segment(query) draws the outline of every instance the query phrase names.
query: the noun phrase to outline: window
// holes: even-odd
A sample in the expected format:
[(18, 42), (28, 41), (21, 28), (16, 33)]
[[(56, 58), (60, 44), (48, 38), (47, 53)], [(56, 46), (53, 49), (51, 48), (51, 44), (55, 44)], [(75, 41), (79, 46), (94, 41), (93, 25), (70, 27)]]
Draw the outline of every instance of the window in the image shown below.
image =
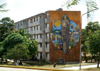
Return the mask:
[(26, 21), (24, 21), (24, 24), (26, 24)]
[(40, 54), (40, 60), (42, 60), (42, 51)]
[(35, 23), (35, 19), (34, 17), (34, 21)]
[(42, 47), (42, 43), (40, 43), (40, 47)]
[(46, 42), (46, 48), (48, 44)]
[(45, 28), (47, 28), (47, 24), (45, 24)]
[(40, 38), (42, 38), (42, 34), (40, 34)]
[(33, 28), (31, 28), (31, 31), (33, 31)]
[(46, 33), (46, 37), (47, 39), (47, 35)]
[(38, 27), (37, 25), (37, 29), (38, 31)]
[(32, 19), (30, 19), (30, 23), (32, 23)]
[(20, 23), (20, 26), (22, 26), (22, 23)]
[(48, 53), (46, 53), (46, 59), (48, 57)]
[(34, 29), (35, 31), (35, 26)]
[(36, 38), (35, 34), (34, 36), (34, 40)]
[(38, 57), (38, 52), (37, 55)]
[(38, 22), (38, 18), (37, 16), (37, 20)]
[(38, 40), (38, 36), (37, 34), (37, 38)]
[(47, 14), (45, 14), (45, 18), (47, 18)]

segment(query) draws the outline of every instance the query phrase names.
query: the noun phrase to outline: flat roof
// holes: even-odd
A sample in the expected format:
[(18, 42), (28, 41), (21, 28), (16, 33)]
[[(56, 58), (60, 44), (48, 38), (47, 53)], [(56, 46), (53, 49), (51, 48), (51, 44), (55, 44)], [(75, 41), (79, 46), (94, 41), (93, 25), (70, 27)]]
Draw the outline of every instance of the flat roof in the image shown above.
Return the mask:
[(31, 18), (36, 17), (40, 15), (43, 15), (45, 13), (42, 13), (35, 15), (24, 19), (14, 23), (18, 23), (26, 20)]

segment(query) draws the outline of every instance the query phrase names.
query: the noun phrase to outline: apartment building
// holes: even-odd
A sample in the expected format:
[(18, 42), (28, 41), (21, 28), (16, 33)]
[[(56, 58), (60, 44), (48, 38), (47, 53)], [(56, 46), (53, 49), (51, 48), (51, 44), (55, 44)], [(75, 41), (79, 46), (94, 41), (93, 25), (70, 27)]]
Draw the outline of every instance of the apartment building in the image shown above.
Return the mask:
[[(47, 11), (43, 13), (38, 14), (34, 16), (32, 16), (28, 18), (21, 20), (15, 23), (15, 27), (18, 31), (20, 28), (24, 28), (26, 29), (28, 33), (33, 35), (33, 39), (34, 39), (38, 42), (38, 46), (37, 59), (41, 60), (45, 60), (47, 62), (77, 62), (79, 61), (80, 51), (79, 53), (80, 45), (80, 36), (81, 26), (81, 22), (80, 11), (62, 11), (62, 9), (58, 9), (60, 10), (51, 11)], [(69, 35), (69, 37), (64, 37), (63, 36), (61, 29), (65, 27), (61, 26), (63, 23), (63, 21), (69, 21), (64, 23), (66, 27), (66, 28), (69, 27), (69, 31), (67, 30), (64, 31), (68, 31), (69, 34), (66, 34), (64, 35), (67, 36)], [(69, 23), (69, 26), (68, 26), (65, 24)], [(67, 38), (71, 39), (69, 40), (71, 41), (67, 40)], [(66, 40), (61, 39), (64, 38), (65, 38)], [(67, 19), (69, 20), (66, 20)]]

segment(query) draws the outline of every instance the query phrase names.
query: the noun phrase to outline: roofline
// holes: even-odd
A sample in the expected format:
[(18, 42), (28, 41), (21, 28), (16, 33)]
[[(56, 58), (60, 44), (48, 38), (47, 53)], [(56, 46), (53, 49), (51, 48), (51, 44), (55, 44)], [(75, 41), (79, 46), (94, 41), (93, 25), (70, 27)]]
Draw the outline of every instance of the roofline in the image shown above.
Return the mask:
[(31, 18), (36, 17), (40, 15), (43, 15), (45, 13), (42, 13), (35, 15), (24, 19), (17, 22), (15, 22), (15, 24), (26, 20)]

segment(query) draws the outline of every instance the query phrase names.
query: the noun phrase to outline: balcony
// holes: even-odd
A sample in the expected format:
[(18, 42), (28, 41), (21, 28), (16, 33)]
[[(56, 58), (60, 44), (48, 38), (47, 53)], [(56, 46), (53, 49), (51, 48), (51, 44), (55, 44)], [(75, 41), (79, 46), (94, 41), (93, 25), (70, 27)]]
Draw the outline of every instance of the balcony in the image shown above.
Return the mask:
[(38, 41), (36, 42), (42, 42), (42, 39), (39, 38), (34, 40)]
[(39, 22), (40, 21), (35, 21), (37, 22), (29, 23), (29, 27), (33, 26), (40, 25)]
[(45, 38), (45, 42), (49, 42), (49, 38)]
[(49, 52), (49, 43), (46, 48), (45, 46), (45, 52)]
[(48, 33), (49, 32), (49, 28), (45, 28), (45, 33)]
[(48, 23), (48, 21), (46, 17), (45, 19), (45, 23)]

